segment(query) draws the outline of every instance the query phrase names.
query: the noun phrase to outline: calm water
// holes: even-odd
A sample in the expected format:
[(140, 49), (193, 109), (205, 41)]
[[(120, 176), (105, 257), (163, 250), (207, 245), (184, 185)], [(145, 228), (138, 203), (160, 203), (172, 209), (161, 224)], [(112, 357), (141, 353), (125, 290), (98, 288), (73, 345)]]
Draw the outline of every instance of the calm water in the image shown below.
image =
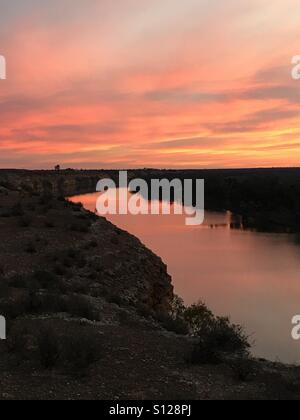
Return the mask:
[[(291, 337), (291, 320), (294, 315), (300, 313), (300, 246), (294, 236), (274, 234), (264, 234), (231, 228), (232, 216), (228, 213), (218, 213), (206, 212), (205, 225), (198, 227), (187, 227), (184, 222), (185, 216), (112, 216), (106, 217), (114, 224), (138, 237), (142, 242), (162, 258), (168, 266), (168, 271), (172, 275), (176, 293), (182, 297), (188, 305), (202, 299), (217, 315), (230, 315), (232, 321), (243, 324), (249, 334), (253, 334), (255, 356), (291, 363), (300, 363), (300, 342), (293, 341)], [(90, 194), (71, 198), (75, 202), (82, 202), (86, 209), (95, 211), (98, 194)]]

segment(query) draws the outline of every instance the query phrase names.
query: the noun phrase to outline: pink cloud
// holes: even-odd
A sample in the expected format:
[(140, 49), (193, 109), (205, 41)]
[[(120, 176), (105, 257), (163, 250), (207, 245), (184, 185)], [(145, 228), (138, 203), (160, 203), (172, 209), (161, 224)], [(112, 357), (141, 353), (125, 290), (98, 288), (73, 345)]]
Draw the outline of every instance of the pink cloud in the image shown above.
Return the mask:
[(8, 62), (8, 80), (4, 83), (0, 82), (0, 166), (33, 167), (52, 167), (57, 161), (66, 166), (107, 167), (127, 166), (192, 167), (278, 166), (299, 164), (299, 117), (300, 85), (290, 78), (290, 58), (297, 53), (299, 2), (294, 0), (271, 3), (265, 0), (242, 2), (237, 0), (202, 2), (194, 0), (151, 1), (137, 0), (86, 2), (63, 0), (37, 4), (32, 0), (25, 0), (20, 6), (6, 6), (4, 13), (7, 18), (1, 27), (2, 48)]

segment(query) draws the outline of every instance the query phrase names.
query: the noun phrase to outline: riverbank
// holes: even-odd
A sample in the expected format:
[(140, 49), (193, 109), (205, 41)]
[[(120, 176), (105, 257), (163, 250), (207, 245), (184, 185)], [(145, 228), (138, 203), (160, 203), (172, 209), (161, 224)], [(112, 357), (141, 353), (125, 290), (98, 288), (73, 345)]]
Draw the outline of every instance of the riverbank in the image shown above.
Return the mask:
[[(140, 178), (150, 184), (152, 179), (167, 179), (172, 180), (176, 178), (181, 180), (190, 179), (205, 179), (205, 209), (213, 211), (229, 211), (241, 217), (244, 228), (264, 232), (291, 233), (299, 234), (300, 230), (300, 168), (276, 168), (262, 169), (251, 169), (195, 170), (160, 170), (154, 169), (128, 170), (128, 179)], [(56, 195), (69, 196), (94, 192), (98, 181), (103, 178), (112, 178), (118, 186), (119, 171), (115, 170), (70, 170), (48, 171), (0, 170), (0, 181), (4, 185), (14, 185), (23, 191), (27, 189), (37, 192), (50, 192)]]
[[(41, 192), (0, 181), (0, 263), (1, 289), (0, 312), (8, 318), (8, 341), (0, 343), (0, 399), (235, 399), (298, 399), (300, 387), (298, 368), (251, 359), (251, 368), (232, 357), (224, 359), (217, 364), (191, 364), (189, 359), (195, 343), (194, 339), (174, 331), (174, 326), (168, 315), (173, 297), (171, 279), (163, 262), (137, 239), (106, 221), (86, 211), (79, 205), (71, 204), (47, 189)], [(37, 182), (43, 184), (41, 176)]]

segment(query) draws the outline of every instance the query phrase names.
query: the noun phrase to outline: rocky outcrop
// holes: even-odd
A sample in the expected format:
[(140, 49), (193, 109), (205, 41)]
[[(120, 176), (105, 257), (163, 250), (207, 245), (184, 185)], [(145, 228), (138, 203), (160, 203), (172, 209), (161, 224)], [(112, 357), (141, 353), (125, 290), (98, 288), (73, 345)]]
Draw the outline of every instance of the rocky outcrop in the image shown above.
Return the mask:
[(0, 171), (0, 185), (5, 186), (11, 189), (16, 189), (21, 192), (47, 193), (51, 193), (56, 196), (69, 196), (82, 193), (92, 192), (96, 190), (97, 183), (101, 177), (106, 176), (100, 171), (31, 171), (19, 170), (3, 171)]
[[(98, 270), (96, 279), (101, 281), (100, 285), (105, 292), (124, 301), (159, 312), (168, 310), (173, 294), (170, 277), (167, 273), (167, 269), (162, 260), (145, 247), (139, 240), (128, 233), (117, 228), (103, 218), (92, 218), (93, 224), (84, 237), (84, 241), (93, 241), (98, 245), (86, 255), (89, 262), (89, 270), (94, 273)], [(10, 198), (9, 191), (16, 191), (13, 199), (16, 203), (21, 200), (32, 206), (39, 200), (34, 198), (35, 194), (51, 193), (54, 197), (69, 196), (73, 194), (84, 193), (95, 191), (96, 185), (100, 178), (107, 177), (109, 173), (103, 173), (99, 171), (0, 171), (0, 185), (3, 199), (7, 193)], [(72, 209), (71, 203), (69, 208), (57, 208), (56, 212), (61, 214), (56, 216), (68, 219)], [(83, 277), (84, 287), (88, 286), (86, 266), (81, 274), (78, 269), (75, 274), (78, 282), (80, 282), (80, 273)], [(82, 208), (75, 217), (91, 219), (91, 215)], [(99, 282), (90, 286), (91, 288), (99, 288)], [(29, 232), (32, 227), (28, 227)], [(55, 204), (56, 208), (59, 202)]]
[[(119, 229), (105, 219), (96, 216), (77, 205), (63, 200), (30, 193), (19, 187), (20, 183), (16, 183), (12, 191), (7, 183), (0, 191), (1, 202), (0, 207), (0, 265), (5, 277), (30, 273), (36, 270), (42, 270), (59, 275), (65, 290), (70, 293), (79, 292), (87, 296), (104, 298), (125, 305), (129, 305), (158, 313), (168, 311), (173, 295), (173, 288), (165, 264), (136, 238), (128, 233)], [(22, 182), (43, 184), (43, 179), (22, 178)], [(69, 189), (73, 188), (70, 182)], [(68, 180), (73, 181), (71, 176)], [(15, 265), (17, 259), (19, 264)]]
[(100, 255), (95, 254), (91, 256), (91, 265), (101, 269), (103, 286), (113, 295), (119, 296), (126, 302), (131, 303), (138, 307), (144, 307), (157, 312), (167, 312), (170, 308), (170, 303), (173, 297), (173, 288), (171, 284), (171, 278), (167, 272), (167, 268), (160, 258), (155, 255), (149, 250), (135, 237), (119, 229), (103, 218), (100, 218), (92, 227), (92, 235), (93, 239), (98, 241), (100, 251)]

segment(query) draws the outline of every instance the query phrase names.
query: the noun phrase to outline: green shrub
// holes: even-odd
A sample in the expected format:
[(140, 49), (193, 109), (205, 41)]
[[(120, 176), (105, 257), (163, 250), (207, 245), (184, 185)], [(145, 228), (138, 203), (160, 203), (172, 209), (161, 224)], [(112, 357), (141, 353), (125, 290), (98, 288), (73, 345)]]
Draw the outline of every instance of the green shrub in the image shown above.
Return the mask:
[(156, 318), (164, 328), (168, 331), (173, 332), (179, 335), (186, 335), (190, 332), (189, 331), (188, 325), (183, 318), (177, 317), (173, 317), (165, 313), (161, 313), (156, 316)]
[(249, 339), (240, 325), (232, 324), (228, 318), (215, 316), (207, 307), (204, 303), (200, 302), (191, 306), (186, 308), (182, 300), (175, 296), (172, 306), (170, 319), (166, 318), (161, 320), (166, 329), (172, 330), (176, 332), (184, 334), (189, 333), (197, 338), (197, 342), (189, 358), (189, 362), (202, 364), (209, 363), (215, 364), (221, 362), (224, 354), (239, 354), (244, 357), (249, 355), (250, 345), (248, 339)]
[(224, 352), (229, 353), (233, 353), (238, 352), (245, 353), (250, 349), (249, 338), (245, 333), (242, 326), (233, 324), (231, 323), (229, 318), (221, 317), (217, 317), (215, 322), (215, 326), (212, 331), (216, 345), (220, 347)]
[(189, 324), (194, 336), (198, 337), (198, 342), (195, 346), (191, 358), (191, 362), (196, 363), (217, 363), (221, 361), (223, 353), (247, 355), (250, 349), (249, 338), (245, 333), (242, 327), (239, 325), (232, 324), (228, 318), (224, 317), (215, 317), (212, 313), (202, 302), (189, 308), (188, 308), (185, 314), (185, 318)]
[(182, 319), (181, 318), (177, 318), (173, 319), (172, 317), (166, 317), (163, 323), (164, 328), (169, 331), (173, 332), (179, 335), (187, 335), (189, 331), (187, 323)]
[(186, 307), (185, 307), (183, 299), (176, 295), (175, 294), (171, 303), (171, 316), (174, 318), (184, 318), (184, 316), (186, 312)]
[(190, 329), (191, 334), (196, 336), (206, 334), (207, 330), (214, 326), (215, 317), (213, 313), (209, 310), (205, 304), (201, 302), (197, 303), (199, 304), (195, 304), (185, 309), (183, 313), (184, 318), (188, 324)]

